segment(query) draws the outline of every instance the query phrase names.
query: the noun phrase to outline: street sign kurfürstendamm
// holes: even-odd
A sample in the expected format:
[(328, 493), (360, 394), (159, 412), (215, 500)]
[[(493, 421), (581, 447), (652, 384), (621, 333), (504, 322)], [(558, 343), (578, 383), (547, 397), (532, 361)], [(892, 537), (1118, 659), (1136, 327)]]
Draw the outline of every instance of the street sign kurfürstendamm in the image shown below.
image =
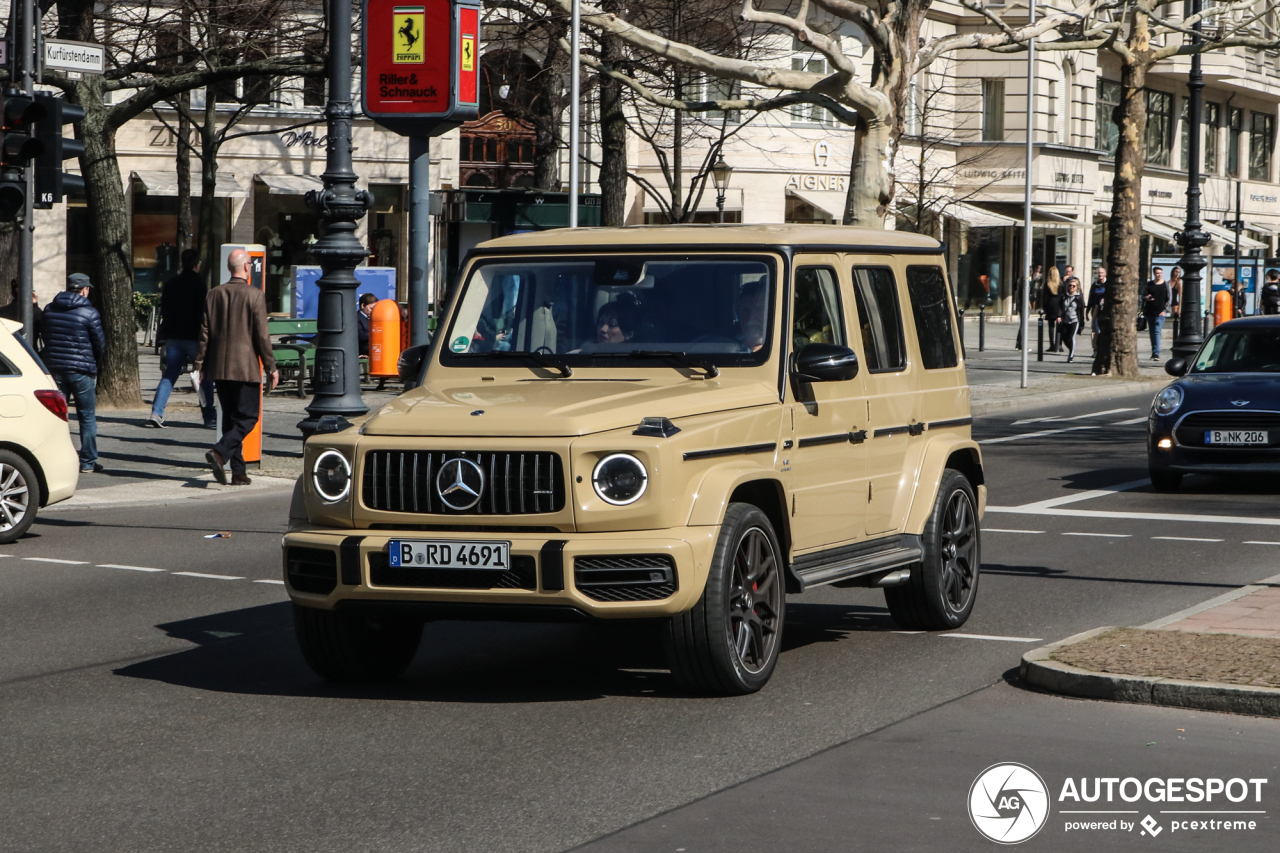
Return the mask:
[(479, 0), (364, 0), (364, 54), (362, 106), (366, 114), (380, 124), (403, 135), (426, 136), (439, 134), (475, 116), (478, 108), (479, 36)]

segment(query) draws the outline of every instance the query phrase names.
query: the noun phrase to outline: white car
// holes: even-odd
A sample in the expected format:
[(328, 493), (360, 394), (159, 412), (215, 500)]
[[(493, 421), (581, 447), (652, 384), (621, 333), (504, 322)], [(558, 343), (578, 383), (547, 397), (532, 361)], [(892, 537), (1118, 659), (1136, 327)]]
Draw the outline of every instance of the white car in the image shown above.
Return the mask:
[(79, 474), (79, 459), (71, 440), (67, 416), (67, 401), (38, 357), (19, 334), (20, 324), (0, 317), (0, 544), (12, 542), (21, 537), (33, 522), (39, 508), (68, 499), (74, 494)]

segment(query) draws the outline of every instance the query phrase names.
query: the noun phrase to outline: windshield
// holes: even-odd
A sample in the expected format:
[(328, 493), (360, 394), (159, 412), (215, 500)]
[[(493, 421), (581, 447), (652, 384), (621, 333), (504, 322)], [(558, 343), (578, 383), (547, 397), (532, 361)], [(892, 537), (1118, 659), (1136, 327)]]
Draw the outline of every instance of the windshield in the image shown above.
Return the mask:
[(476, 264), (465, 283), (440, 359), (444, 364), (460, 366), (510, 357), (518, 362), (522, 354), (543, 355), (541, 360), (526, 358), (531, 364), (574, 366), (620, 366), (650, 359), (655, 363), (713, 366), (749, 366), (763, 363), (768, 357), (775, 276), (773, 260), (766, 258), (672, 255), (506, 259), (497, 259)]
[(1213, 334), (1200, 351), (1193, 368), (1192, 373), (1226, 373), (1251, 372), (1280, 373), (1280, 328), (1220, 331)]

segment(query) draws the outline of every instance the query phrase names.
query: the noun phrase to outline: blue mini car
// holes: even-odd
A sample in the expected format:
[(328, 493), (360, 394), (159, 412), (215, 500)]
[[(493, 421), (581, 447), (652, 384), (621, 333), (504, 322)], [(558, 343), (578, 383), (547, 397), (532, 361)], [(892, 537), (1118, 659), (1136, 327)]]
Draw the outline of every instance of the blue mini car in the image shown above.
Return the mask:
[(1193, 360), (1174, 358), (1166, 364), (1167, 372), (1179, 378), (1155, 395), (1148, 423), (1148, 455), (1151, 480), (1157, 491), (1177, 490), (1185, 473), (1227, 475), (1280, 473), (1280, 315), (1232, 320), (1215, 328)]

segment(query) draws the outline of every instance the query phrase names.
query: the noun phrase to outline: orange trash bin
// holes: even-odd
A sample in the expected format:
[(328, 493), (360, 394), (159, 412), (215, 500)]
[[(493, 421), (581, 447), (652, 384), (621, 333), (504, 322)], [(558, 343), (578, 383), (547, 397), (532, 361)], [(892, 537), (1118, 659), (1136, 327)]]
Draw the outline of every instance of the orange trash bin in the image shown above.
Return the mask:
[(1216, 293), (1214, 299), (1214, 325), (1217, 326), (1234, 318), (1234, 301), (1230, 290), (1221, 290)]
[(394, 300), (384, 299), (375, 304), (370, 317), (369, 362), (369, 375), (373, 377), (398, 377), (398, 361), (401, 350), (400, 307)]

